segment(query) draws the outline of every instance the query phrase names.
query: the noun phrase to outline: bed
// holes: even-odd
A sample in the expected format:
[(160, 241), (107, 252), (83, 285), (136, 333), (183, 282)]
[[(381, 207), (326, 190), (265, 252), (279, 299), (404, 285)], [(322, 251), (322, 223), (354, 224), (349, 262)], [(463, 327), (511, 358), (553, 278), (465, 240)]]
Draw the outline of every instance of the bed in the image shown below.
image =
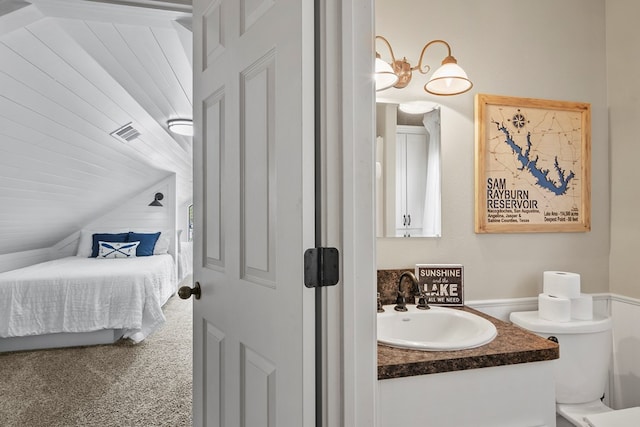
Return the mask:
[(122, 256), (127, 250), (127, 242), (98, 242), (106, 244), (105, 253), (111, 252), (109, 257), (86, 257), (79, 249), (78, 256), (71, 256), (34, 265), (0, 274), (0, 351), (10, 351), (39, 348), (110, 343), (120, 338), (127, 338), (138, 344), (164, 323), (165, 318), (161, 308), (176, 291), (177, 283), (176, 264), (172, 255), (167, 253), (150, 254), (146, 256)]

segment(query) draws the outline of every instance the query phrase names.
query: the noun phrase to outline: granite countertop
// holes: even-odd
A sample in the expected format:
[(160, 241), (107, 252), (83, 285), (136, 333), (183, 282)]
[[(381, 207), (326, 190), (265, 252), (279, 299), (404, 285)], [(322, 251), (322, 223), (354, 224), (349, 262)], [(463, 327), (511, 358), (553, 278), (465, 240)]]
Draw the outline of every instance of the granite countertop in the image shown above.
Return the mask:
[(510, 323), (505, 322), (468, 307), (459, 308), (490, 320), (497, 327), (497, 336), (492, 342), (477, 348), (453, 351), (425, 351), (395, 348), (386, 345), (378, 344), (378, 380), (403, 377), (507, 365), (550, 360), (559, 358), (559, 345)]

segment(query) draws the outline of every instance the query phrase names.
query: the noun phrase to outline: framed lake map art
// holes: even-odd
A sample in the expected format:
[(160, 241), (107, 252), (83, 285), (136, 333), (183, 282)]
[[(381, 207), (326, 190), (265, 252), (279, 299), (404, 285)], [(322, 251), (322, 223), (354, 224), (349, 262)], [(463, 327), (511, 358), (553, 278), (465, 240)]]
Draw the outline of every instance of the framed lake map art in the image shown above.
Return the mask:
[(590, 230), (590, 143), (591, 127), (590, 104), (585, 103), (477, 94), (475, 98), (475, 125), (476, 141), (475, 164), (475, 233), (575, 232), (585, 232)]

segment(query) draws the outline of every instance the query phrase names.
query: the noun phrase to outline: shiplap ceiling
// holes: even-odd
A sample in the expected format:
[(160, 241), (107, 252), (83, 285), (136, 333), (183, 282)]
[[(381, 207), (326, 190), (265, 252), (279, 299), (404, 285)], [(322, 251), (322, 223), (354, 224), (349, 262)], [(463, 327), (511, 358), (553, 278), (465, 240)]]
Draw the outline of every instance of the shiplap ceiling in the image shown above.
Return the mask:
[[(0, 254), (50, 247), (85, 224), (172, 173), (176, 174), (178, 203), (186, 203), (192, 195), (192, 155), (190, 138), (171, 134), (165, 125), (168, 119), (192, 117), (191, 6), (183, 1), (100, 2), (84, 0), (38, 0), (26, 1), (0, 0)], [(109, 133), (130, 122), (141, 133), (138, 138), (126, 143), (116, 140)]]

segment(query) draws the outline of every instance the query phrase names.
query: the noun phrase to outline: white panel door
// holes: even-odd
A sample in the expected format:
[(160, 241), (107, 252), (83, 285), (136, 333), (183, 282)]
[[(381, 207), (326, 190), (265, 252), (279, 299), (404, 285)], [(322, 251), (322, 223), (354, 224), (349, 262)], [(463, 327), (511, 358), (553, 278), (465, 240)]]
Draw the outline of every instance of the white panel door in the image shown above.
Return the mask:
[(194, 302), (194, 426), (310, 426), (314, 424), (314, 291), (303, 286), (303, 254), (305, 249), (314, 246), (313, 3), (305, 0), (194, 0), (193, 5), (194, 57), (194, 220), (194, 280), (201, 284), (202, 297)]
[(426, 132), (417, 134), (406, 134), (406, 151), (407, 157), (406, 172), (406, 209), (408, 217), (408, 221), (407, 225), (408, 231), (411, 235), (423, 235), (422, 229), (425, 201), (426, 184), (427, 180), (428, 139)]
[(398, 126), (396, 138), (396, 237), (421, 236), (423, 233), (423, 220), (425, 203), (427, 176), (428, 146), (428, 135), (424, 127), (416, 126)]

